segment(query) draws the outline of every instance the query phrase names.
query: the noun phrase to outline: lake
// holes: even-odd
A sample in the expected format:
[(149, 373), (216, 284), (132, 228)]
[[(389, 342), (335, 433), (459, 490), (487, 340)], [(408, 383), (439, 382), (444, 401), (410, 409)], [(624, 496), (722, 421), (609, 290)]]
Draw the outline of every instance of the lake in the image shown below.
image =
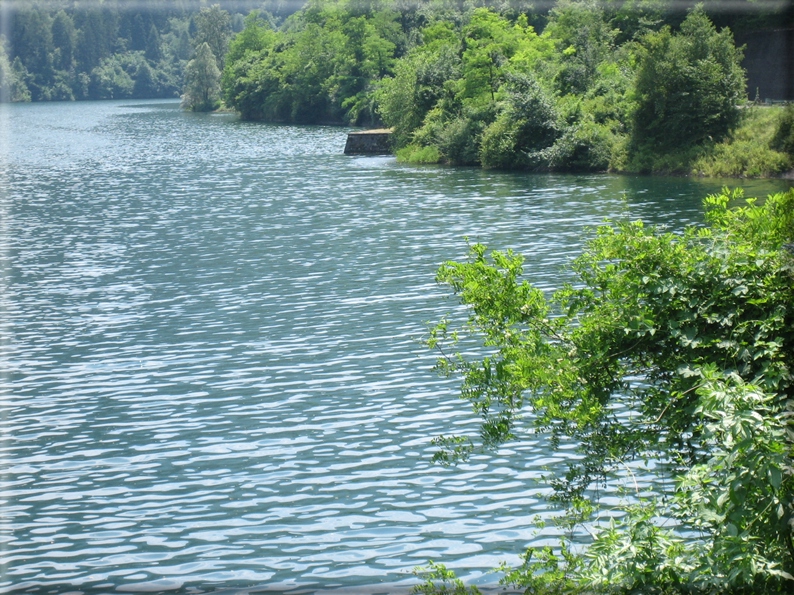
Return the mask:
[(222, 589), (246, 592), (406, 593), (416, 581), (411, 569), (436, 559), (479, 586), (495, 585), (498, 575), (487, 572), (504, 560), (514, 564), (525, 547), (550, 537), (535, 530), (532, 517), (549, 513), (538, 478), (559, 465), (566, 453), (550, 453), (541, 440), (527, 439), (452, 469), (431, 465), (433, 436), (476, 431), (476, 420), (458, 398), (456, 381), (439, 378), (432, 370), (435, 356), (421, 345), (427, 324), (458, 308), (433, 278), (439, 263), (466, 255), (466, 239), (525, 253), (527, 278), (549, 291), (569, 279), (562, 266), (578, 253), (591, 228), (607, 217), (640, 218), (675, 228), (702, 220), (701, 198), (724, 185), (742, 183), (750, 196), (788, 188), (783, 181), (735, 181), (596, 175), (538, 175), (399, 164), (391, 157), (345, 157), (346, 129), (243, 123), (231, 114), (184, 114), (173, 100), (4, 105), (0, 109), (2, 310), (0, 487), (2, 568), (0, 591), (41, 593), (200, 592)]

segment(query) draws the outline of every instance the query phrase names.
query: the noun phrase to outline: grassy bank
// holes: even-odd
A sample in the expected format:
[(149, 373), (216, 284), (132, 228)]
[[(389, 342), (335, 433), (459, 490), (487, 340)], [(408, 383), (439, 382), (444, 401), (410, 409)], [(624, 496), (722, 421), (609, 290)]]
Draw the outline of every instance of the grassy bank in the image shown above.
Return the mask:
[(751, 178), (780, 176), (792, 170), (794, 163), (791, 155), (775, 149), (773, 142), (786, 109), (782, 106), (750, 106), (743, 110), (739, 126), (728, 138), (718, 143), (710, 143), (676, 154), (656, 156), (652, 169), (654, 173), (679, 174), (709, 177), (728, 177)]
[[(628, 138), (620, 139), (612, 145), (612, 154), (608, 171), (616, 173), (642, 173), (723, 178), (754, 178), (779, 177), (794, 173), (794, 158), (791, 154), (781, 150), (777, 139), (786, 110), (794, 113), (794, 108), (777, 105), (751, 105), (742, 110), (740, 123), (732, 135), (718, 143), (710, 143), (673, 152), (655, 154), (649, 151), (631, 157)], [(435, 147), (421, 147), (410, 145), (397, 151), (397, 159), (402, 162), (420, 164), (440, 162), (440, 155)]]

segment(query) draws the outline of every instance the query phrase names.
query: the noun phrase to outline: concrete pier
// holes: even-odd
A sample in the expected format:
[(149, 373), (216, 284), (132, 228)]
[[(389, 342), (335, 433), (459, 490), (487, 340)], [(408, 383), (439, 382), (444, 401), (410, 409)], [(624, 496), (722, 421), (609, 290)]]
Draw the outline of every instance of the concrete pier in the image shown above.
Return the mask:
[(392, 153), (390, 139), (392, 133), (392, 129), (376, 129), (348, 133), (344, 153), (348, 155), (387, 155)]

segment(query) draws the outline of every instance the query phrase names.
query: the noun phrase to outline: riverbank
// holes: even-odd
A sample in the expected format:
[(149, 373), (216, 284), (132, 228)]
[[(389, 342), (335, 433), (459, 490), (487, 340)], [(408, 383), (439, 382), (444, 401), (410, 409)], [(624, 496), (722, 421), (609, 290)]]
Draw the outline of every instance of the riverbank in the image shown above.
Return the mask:
[[(781, 105), (771, 106), (750, 104), (743, 109), (741, 124), (729, 138), (720, 143), (711, 143), (682, 152), (652, 156), (650, 165), (644, 169), (632, 168), (625, 165), (609, 168), (599, 173), (635, 174), (642, 173), (672, 176), (710, 178), (779, 178), (794, 181), (794, 161), (790, 155), (774, 148), (780, 120), (786, 107)], [(433, 147), (409, 148), (396, 151), (397, 160), (405, 163), (422, 164), (440, 163), (440, 155)], [(390, 136), (393, 132), (377, 129), (350, 133), (349, 139), (379, 133), (388, 132)], [(382, 138), (376, 153), (383, 154), (385, 152)], [(546, 169), (546, 173), (554, 173), (553, 169)], [(356, 153), (349, 151), (346, 146), (345, 153)]]
[(695, 148), (690, 154), (685, 153), (678, 156), (679, 162), (669, 162), (661, 161), (662, 166), (652, 173), (666, 173), (664, 166), (672, 166), (670, 173), (678, 172), (683, 174), (704, 177), (767, 178), (794, 178), (794, 160), (791, 155), (774, 148), (775, 135), (785, 108), (781, 106), (750, 105), (743, 110), (741, 123), (731, 136), (722, 142)]
[[(718, 143), (707, 143), (684, 150), (654, 153), (647, 150), (633, 154), (630, 140), (626, 134), (610, 143), (610, 156), (604, 160), (605, 167), (588, 171), (594, 173), (645, 174), (690, 177), (719, 178), (771, 178), (794, 179), (794, 156), (775, 148), (775, 138), (786, 107), (782, 105), (757, 105), (751, 104), (742, 109), (739, 125), (729, 137)], [(435, 147), (410, 145), (395, 152), (400, 162), (420, 164), (443, 163), (443, 157)], [(554, 168), (545, 164), (531, 171), (548, 173), (570, 171), (565, 168)], [(496, 169), (527, 169), (522, 167), (505, 167)]]

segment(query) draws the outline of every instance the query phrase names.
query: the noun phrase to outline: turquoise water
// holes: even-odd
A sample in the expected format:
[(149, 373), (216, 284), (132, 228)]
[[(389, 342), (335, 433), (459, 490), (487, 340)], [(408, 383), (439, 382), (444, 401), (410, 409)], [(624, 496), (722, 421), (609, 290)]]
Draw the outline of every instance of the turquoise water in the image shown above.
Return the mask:
[[(240, 588), (288, 592), (404, 592), (416, 581), (410, 570), (430, 559), (443, 561), (467, 579), (485, 586), (499, 579), (488, 570), (548, 536), (535, 534), (532, 517), (547, 512), (536, 479), (567, 454), (549, 454), (541, 440), (528, 439), (454, 469), (430, 465), (432, 436), (476, 430), (476, 422), (456, 396), (456, 384), (432, 373), (434, 356), (420, 345), (427, 323), (455, 309), (455, 304), (433, 279), (439, 263), (466, 254), (465, 238), (527, 254), (526, 275), (548, 290), (567, 280), (561, 267), (578, 252), (589, 228), (607, 217), (639, 217), (676, 228), (703, 219), (699, 200), (726, 181), (606, 176), (531, 175), (397, 164), (393, 158), (344, 157), (345, 129), (244, 124), (231, 115), (185, 114), (172, 101), (5, 105), (0, 113), (2, 308), (1, 494), (2, 592), (193, 592)], [(750, 195), (785, 189), (782, 181), (744, 182)]]

